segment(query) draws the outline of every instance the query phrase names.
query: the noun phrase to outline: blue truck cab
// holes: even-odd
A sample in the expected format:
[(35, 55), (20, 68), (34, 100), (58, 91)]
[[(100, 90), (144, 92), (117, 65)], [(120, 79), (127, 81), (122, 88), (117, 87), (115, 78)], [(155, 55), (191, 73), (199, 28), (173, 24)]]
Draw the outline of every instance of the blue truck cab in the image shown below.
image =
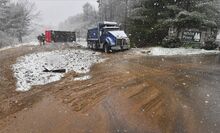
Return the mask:
[(109, 22), (105, 21), (103, 22), (98, 24), (98, 26), (94, 28), (88, 30), (87, 37), (87, 47), (96, 50), (101, 49), (105, 51), (107, 53), (111, 51), (112, 50), (125, 50), (130, 49), (130, 41), (128, 37), (124, 31), (120, 29), (117, 23), (115, 22)]

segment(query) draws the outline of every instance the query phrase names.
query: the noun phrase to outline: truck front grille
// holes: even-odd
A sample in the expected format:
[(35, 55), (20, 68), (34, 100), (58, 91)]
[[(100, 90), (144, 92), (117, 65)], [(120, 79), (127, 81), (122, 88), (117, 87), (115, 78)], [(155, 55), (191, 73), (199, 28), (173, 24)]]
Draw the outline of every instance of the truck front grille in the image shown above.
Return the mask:
[(117, 45), (118, 45), (122, 46), (126, 44), (126, 41), (123, 39), (117, 39)]

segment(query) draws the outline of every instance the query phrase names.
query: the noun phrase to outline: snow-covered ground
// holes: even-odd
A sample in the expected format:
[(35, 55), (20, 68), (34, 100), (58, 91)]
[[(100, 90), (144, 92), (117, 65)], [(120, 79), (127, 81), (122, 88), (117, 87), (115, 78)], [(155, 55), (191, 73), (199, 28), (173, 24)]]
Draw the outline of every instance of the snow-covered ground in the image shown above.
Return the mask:
[(31, 46), (35, 45), (33, 46), (38, 45), (40, 44), (37, 42), (30, 42), (28, 43), (23, 43), (14, 45), (1, 48), (0, 47), (0, 51), (8, 50), (8, 49), (21, 47), (22, 46)]
[(86, 48), (87, 48), (87, 43), (86, 39), (82, 38), (78, 38), (76, 42), (77, 42), (77, 45), (78, 43), (81, 47)]
[(143, 49), (139, 48), (135, 48), (131, 50), (131, 53), (134, 53), (140, 55), (158, 56), (169, 56), (182, 55), (180, 56), (188, 55), (192, 55), (209, 54), (219, 54), (220, 52), (219, 50), (208, 50), (200, 49), (184, 48), (170, 48), (154, 47), (150, 47), (152, 48), (147, 48)]
[[(100, 57), (100, 53), (87, 50), (77, 50), (74, 49), (70, 50), (60, 50), (49, 52), (34, 53), (34, 54), (27, 55), (18, 59), (16, 64), (13, 65), (14, 74), (17, 79), (17, 91), (27, 91), (31, 89), (31, 86), (36, 85), (43, 85), (60, 80), (64, 75), (65, 74), (57, 73), (50, 73), (44, 72), (42, 71), (46, 68), (50, 70), (62, 69), (66, 69), (68, 71), (66, 72), (74, 71), (77, 73), (87, 73), (90, 71), (90, 67), (95, 63), (99, 63), (105, 60)], [(77, 80), (85, 80), (90, 78), (90, 76), (86, 76), (88, 77), (81, 77), (74, 79)]]

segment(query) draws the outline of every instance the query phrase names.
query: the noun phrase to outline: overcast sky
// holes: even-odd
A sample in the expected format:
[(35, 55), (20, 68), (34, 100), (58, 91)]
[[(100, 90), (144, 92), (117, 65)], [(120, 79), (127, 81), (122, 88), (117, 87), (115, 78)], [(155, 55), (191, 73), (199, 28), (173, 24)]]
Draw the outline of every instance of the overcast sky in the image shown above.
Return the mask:
[[(40, 11), (40, 16), (39, 23), (46, 25), (53, 25), (53, 26), (57, 25), (61, 22), (68, 18), (70, 16), (72, 16), (78, 14), (82, 12), (82, 6), (87, 2), (88, 2), (93, 5), (97, 10), (98, 7), (97, 0), (28, 0), (35, 3), (36, 4), (36, 8)], [(13, 0), (16, 1), (20, 1), (18, 0)]]

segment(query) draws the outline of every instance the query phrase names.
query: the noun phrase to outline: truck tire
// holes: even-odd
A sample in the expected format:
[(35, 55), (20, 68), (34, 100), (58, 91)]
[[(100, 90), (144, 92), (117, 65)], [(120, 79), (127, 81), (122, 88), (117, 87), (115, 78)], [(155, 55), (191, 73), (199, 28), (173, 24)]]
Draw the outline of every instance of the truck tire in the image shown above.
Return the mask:
[(110, 53), (110, 46), (108, 44), (104, 44), (104, 48), (103, 46), (104, 50), (105, 53)]
[(92, 46), (93, 50), (97, 50), (98, 48), (97, 43), (93, 43)]
[(90, 49), (90, 45), (91, 44), (87, 43), (87, 48)]
[(88, 42), (87, 44), (87, 48), (91, 49), (92, 48), (91, 43), (92, 42)]

